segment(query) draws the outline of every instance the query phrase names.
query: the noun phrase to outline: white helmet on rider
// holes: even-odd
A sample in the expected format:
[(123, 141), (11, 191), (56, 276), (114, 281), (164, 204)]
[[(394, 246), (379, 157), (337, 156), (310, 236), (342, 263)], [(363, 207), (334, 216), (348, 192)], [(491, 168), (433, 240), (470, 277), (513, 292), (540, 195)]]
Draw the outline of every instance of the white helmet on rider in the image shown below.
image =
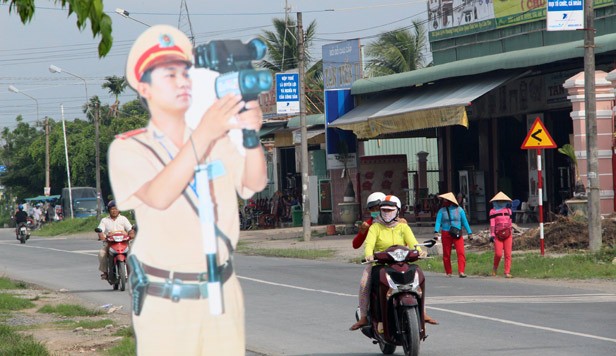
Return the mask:
[(381, 202), (380, 206), (382, 207), (387, 206), (392, 207), (396, 207), (399, 211), (401, 208), (401, 202), (399, 198), (393, 195), (386, 195)]
[(381, 217), (385, 223), (390, 223), (398, 218), (401, 207), (401, 202), (399, 198), (393, 195), (388, 195), (381, 201), (380, 208), (381, 211), (380, 214)]
[(371, 208), (379, 205), (383, 201), (386, 196), (384, 193), (380, 192), (375, 192), (371, 194), (370, 194), (367, 199), (366, 206), (367, 209), (371, 209)]

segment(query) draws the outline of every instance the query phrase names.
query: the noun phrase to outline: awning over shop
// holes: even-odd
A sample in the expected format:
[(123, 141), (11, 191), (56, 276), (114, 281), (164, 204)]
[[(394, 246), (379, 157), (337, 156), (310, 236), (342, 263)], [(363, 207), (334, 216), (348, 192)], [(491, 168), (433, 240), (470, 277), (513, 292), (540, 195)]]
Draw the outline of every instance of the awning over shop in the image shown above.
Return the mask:
[(380, 135), (410, 131), (429, 128), (457, 125), (468, 127), (468, 120), (465, 109), (472, 101), (516, 76), (516, 73), (501, 73), (488, 76), (470, 79), (458, 78), (442, 83), (422, 86), (395, 97), (376, 99), (360, 105), (333, 122), (329, 126), (353, 131), (361, 139), (372, 138)]

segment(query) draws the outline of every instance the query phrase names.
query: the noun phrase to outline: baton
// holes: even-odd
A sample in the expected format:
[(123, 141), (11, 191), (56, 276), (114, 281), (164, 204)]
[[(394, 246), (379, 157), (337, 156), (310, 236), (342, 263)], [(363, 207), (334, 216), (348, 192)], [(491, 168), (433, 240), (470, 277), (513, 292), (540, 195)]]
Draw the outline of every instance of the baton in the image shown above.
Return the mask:
[(211, 164), (199, 165), (195, 167), (195, 179), (197, 183), (198, 205), (198, 209), (201, 228), (201, 234), (203, 242), (207, 268), (207, 274), (208, 278), (207, 285), (207, 290), (209, 302), (209, 307), (211, 315), (221, 315), (224, 311), (222, 296), (222, 285), (217, 260), (217, 252), (218, 250), (214, 216), (214, 206), (210, 191), (210, 181), (213, 177)]

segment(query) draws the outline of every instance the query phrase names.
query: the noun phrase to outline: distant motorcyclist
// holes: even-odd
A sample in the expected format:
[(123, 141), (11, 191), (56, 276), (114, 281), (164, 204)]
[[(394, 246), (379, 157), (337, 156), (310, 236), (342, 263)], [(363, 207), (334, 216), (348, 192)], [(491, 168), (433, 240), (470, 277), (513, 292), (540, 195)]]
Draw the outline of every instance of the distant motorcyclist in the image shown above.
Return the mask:
[[(105, 241), (107, 235), (112, 234), (115, 232), (122, 231), (126, 233), (132, 239), (135, 235), (134, 230), (132, 225), (126, 217), (120, 214), (120, 212), (116, 205), (115, 201), (111, 200), (106, 206), (110, 216), (102, 218), (98, 228), (102, 231), (97, 234), (100, 241)], [(107, 279), (108, 257), (108, 243), (104, 242), (103, 246), (99, 252), (99, 269), (101, 272), (101, 279), (105, 280)]]
[(27, 223), (28, 216), (27, 212), (24, 211), (24, 209), (23, 205), (19, 205), (18, 207), (18, 211), (16, 212), (14, 217), (16, 225), (15, 234), (16, 232), (16, 238), (19, 239), (19, 232), (20, 224), (22, 224), (26, 225)]

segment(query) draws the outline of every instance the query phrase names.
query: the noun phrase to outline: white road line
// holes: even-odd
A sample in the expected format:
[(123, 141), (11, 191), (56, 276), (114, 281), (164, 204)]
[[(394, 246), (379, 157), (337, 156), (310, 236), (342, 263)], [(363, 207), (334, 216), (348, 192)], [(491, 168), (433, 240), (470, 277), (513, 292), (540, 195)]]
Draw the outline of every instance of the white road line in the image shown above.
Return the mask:
[[(21, 248), (30, 248), (46, 250), (69, 253), (81, 254), (90, 255), (92, 250), (80, 250), (72, 251), (53, 248), (48, 247), (36, 246), (24, 244), (19, 244), (21, 245), (15, 245), (20, 247)], [(98, 253), (98, 250), (96, 250), (96, 253)]]
[(265, 284), (294, 289), (306, 291), (316, 292), (325, 294), (329, 294), (341, 296), (353, 297), (357, 298), (357, 294), (351, 294), (341, 293), (324, 290), (315, 289), (302, 287), (279, 283), (266, 281), (258, 279), (246, 277), (238, 276), (238, 278), (255, 282)]
[(440, 308), (432, 307), (428, 307), (428, 309), (440, 311), (448, 313), (457, 314), (463, 316), (471, 317), (479, 319), (487, 320), (523, 327), (548, 331), (565, 334), (589, 338), (616, 343), (616, 339), (609, 338), (593, 335), (552, 328), (517, 322), (498, 318), (489, 317), (468, 313)]
[[(492, 296), (488, 299), (495, 303), (503, 299), (517, 300), (516, 303), (525, 303), (532, 298), (536, 299), (533, 303), (555, 303), (555, 299), (559, 303), (566, 303), (564, 302), (574, 303), (587, 302), (616, 301), (616, 295), (608, 294), (578, 294), (574, 295), (557, 295), (535, 296), (509, 297)], [(529, 328), (589, 338), (616, 343), (616, 339), (552, 328), (517, 322), (499, 318), (495, 318), (430, 306), (426, 306), (427, 309), (487, 320)], [(300, 290), (340, 296), (357, 298), (357, 295), (353, 294), (341, 293), (324, 290), (308, 288), (267, 281), (253, 278), (238, 276), (238, 278), (259, 283)], [(442, 303), (446, 300), (465, 299), (469, 296), (457, 296), (453, 297), (428, 297), (428, 304), (433, 305), (433, 301), (440, 298)], [(489, 297), (481, 297), (475, 296), (475, 301), (482, 300)], [(610, 300), (604, 300), (607, 296)]]
[(442, 297), (444, 296), (432, 297), (428, 296), (429, 305), (448, 304), (459, 304), (482, 303), (514, 303), (537, 304), (548, 303), (552, 304), (561, 303), (586, 303), (609, 302), (616, 302), (616, 294), (605, 294), (583, 294), (561, 295), (543, 295), (521, 296), (504, 296), (496, 295), (490, 296), (486, 295), (482, 296), (454, 296)]

